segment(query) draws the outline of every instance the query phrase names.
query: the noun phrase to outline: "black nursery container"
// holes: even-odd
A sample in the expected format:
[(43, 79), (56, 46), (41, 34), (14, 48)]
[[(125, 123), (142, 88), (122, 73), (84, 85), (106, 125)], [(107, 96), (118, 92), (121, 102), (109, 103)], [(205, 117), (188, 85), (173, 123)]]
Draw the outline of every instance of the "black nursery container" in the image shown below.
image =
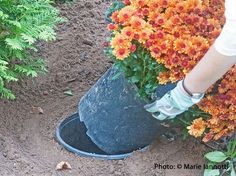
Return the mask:
[[(82, 121), (81, 123), (79, 117), (78, 113), (75, 113), (70, 116), (62, 121), (58, 126), (56, 130), (56, 138), (59, 143), (64, 146), (67, 150), (76, 154), (80, 156), (97, 158), (98, 159), (114, 160), (123, 159), (128, 157), (133, 154), (132, 153), (132, 152), (127, 153), (115, 154), (109, 154), (105, 152), (100, 149), (91, 141), (90, 137), (86, 135), (87, 129)], [(143, 151), (147, 148), (144, 148), (139, 151)]]
[[(149, 145), (156, 137), (166, 132), (166, 129), (160, 124), (161, 122), (152, 117), (150, 113), (146, 112), (143, 106), (148, 103), (137, 97), (135, 86), (129, 83), (128, 83), (122, 73), (116, 80), (114, 77), (120, 71), (115, 67), (110, 68), (84, 96), (79, 103), (78, 111), (81, 122), (83, 122), (88, 130), (87, 134), (94, 143), (103, 151), (109, 154), (117, 154), (128, 153), (142, 148)], [(163, 94), (167, 91), (164, 87), (158, 95)], [(171, 85), (168, 89), (174, 88)]]

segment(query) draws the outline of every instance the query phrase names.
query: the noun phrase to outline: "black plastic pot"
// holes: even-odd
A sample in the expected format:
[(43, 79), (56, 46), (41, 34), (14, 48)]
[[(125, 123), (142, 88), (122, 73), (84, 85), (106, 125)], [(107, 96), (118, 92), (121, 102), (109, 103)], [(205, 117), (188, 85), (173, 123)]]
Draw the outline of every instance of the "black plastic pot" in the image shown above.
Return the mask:
[[(115, 155), (111, 155), (103, 151), (97, 147), (86, 134), (87, 130), (83, 122), (80, 122), (79, 116), (78, 113), (74, 113), (74, 114), (62, 121), (58, 126), (56, 130), (56, 138), (61, 145), (62, 145), (68, 150), (80, 156), (91, 157), (103, 159), (123, 159), (132, 155), (132, 151), (131, 151), (124, 153), (120, 153)], [(145, 148), (144, 147), (141, 151), (145, 150)]]
[(136, 95), (136, 89), (132, 84), (128, 83), (123, 74), (116, 79), (113, 78), (120, 71), (113, 66), (112, 68), (107, 71), (87, 93), (80, 101), (78, 110), (81, 122), (83, 121), (88, 130), (87, 134), (96, 145), (102, 150), (109, 154), (116, 154), (130, 152), (147, 146), (159, 135), (163, 134), (167, 130), (160, 124), (161, 122), (152, 117), (150, 113), (146, 112), (143, 106), (148, 103), (143, 101), (138, 97)]

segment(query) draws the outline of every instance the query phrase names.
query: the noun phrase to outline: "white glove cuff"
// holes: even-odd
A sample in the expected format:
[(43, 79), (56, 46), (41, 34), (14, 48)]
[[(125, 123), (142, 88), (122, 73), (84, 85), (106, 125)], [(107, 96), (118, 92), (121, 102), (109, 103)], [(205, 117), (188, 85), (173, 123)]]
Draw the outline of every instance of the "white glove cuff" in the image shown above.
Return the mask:
[(179, 81), (177, 84), (176, 88), (171, 91), (171, 96), (173, 99), (178, 109), (186, 111), (184, 110), (186, 110), (193, 105), (194, 105), (194, 104), (191, 98), (184, 90), (182, 85), (182, 81)]

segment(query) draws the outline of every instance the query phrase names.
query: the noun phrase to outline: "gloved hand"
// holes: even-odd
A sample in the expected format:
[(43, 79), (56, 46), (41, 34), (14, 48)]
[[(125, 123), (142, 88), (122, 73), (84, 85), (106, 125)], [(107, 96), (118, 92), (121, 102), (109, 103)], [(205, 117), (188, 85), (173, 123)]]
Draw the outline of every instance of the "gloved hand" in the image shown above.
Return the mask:
[(203, 98), (204, 94), (198, 94), (196, 98), (196, 94), (192, 95), (190, 95), (189, 91), (185, 91), (187, 90), (183, 84), (183, 80), (178, 82), (176, 87), (172, 90), (167, 93), (161, 98), (150, 104), (145, 105), (144, 107), (148, 112), (152, 113), (153, 117), (159, 120), (171, 119), (184, 112), (190, 107), (197, 103)]

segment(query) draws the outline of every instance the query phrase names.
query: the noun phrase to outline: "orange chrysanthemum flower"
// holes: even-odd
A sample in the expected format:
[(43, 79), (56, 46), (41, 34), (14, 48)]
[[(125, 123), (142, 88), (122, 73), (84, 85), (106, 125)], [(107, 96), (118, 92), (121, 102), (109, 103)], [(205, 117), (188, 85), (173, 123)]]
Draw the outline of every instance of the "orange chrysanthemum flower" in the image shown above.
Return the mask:
[(114, 49), (123, 47), (124, 48), (128, 48), (131, 44), (129, 40), (123, 35), (119, 33), (117, 33), (117, 34), (111, 41), (111, 47), (114, 48)]
[(176, 39), (174, 42), (174, 46), (175, 50), (179, 53), (185, 53), (186, 55), (188, 48), (188, 41), (180, 38)]
[(120, 10), (118, 14), (119, 22), (124, 24), (128, 23), (131, 17), (136, 13), (136, 9), (132, 6), (126, 6)]
[[(169, 82), (175, 82), (184, 78), (187, 73), (193, 69), (195, 65), (199, 62), (213, 43), (220, 33), (221, 29), (225, 22), (224, 15), (224, 0), (183, 0), (125, 0), (125, 7), (113, 13), (111, 17), (114, 23), (107, 26), (113, 33), (110, 45), (113, 51), (113, 54), (117, 59), (122, 60), (130, 56), (134, 52), (139, 52), (136, 46), (140, 46), (147, 50), (154, 60), (159, 64), (163, 64), (167, 70), (161, 73), (157, 77), (159, 84), (165, 84)], [(210, 131), (203, 138), (204, 142), (214, 139), (218, 139), (233, 132), (236, 128), (236, 65), (221, 79), (220, 84), (210, 88), (207, 93), (206, 97), (198, 105), (201, 110), (209, 114), (210, 118), (205, 121), (200, 118), (195, 120), (189, 128), (189, 133), (197, 137), (201, 136), (206, 128)]]
[(122, 60), (128, 57), (130, 53), (130, 50), (126, 48), (120, 48), (113, 50), (113, 54), (116, 55), (117, 59)]
[(109, 31), (110, 29), (111, 31), (116, 30), (118, 29), (118, 25), (117, 25), (110, 23), (110, 25), (109, 23), (107, 27)]
[(118, 12), (119, 11), (116, 11), (112, 13), (111, 18), (113, 21), (114, 22), (118, 24), (119, 23)]
[(130, 0), (131, 4), (132, 5), (137, 8), (143, 7), (147, 5), (148, 4), (148, 0)]
[(187, 127), (188, 131), (189, 129), (189, 134), (194, 136), (195, 137), (200, 137), (203, 133), (204, 132), (206, 127), (206, 122), (201, 118), (197, 118), (199, 119), (195, 119), (192, 123), (192, 125)]
[(132, 16), (130, 21), (130, 25), (135, 29), (139, 30), (145, 27), (146, 22), (142, 19), (138, 17), (134, 16)]
[(135, 31), (132, 27), (128, 26), (126, 27), (124, 27), (121, 31), (122, 36), (123, 36), (128, 39), (131, 40), (133, 39), (135, 32)]

